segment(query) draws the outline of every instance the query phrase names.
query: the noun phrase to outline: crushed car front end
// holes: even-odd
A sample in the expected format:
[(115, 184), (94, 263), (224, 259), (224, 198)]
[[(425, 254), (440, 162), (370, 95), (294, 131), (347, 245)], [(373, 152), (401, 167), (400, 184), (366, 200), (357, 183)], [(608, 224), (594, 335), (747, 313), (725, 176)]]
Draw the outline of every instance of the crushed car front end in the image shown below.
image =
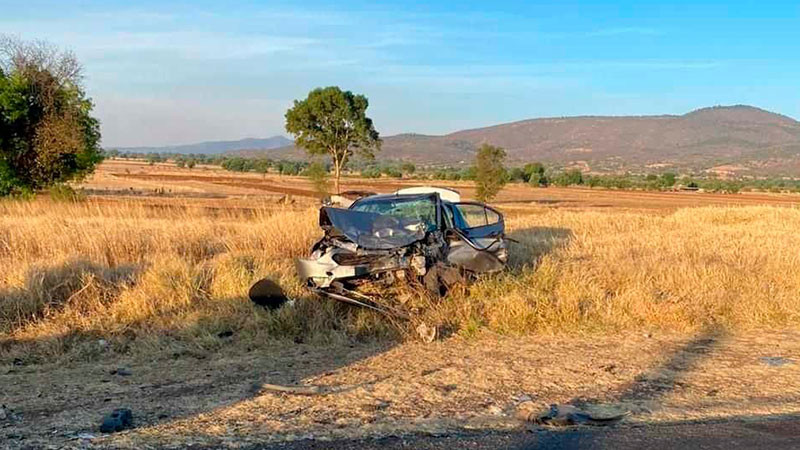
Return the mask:
[[(323, 206), (320, 211), (319, 224), (325, 234), (312, 248), (309, 257), (296, 260), (297, 275), (314, 293), (388, 313), (388, 309), (359, 292), (359, 287), (368, 284), (393, 285), (399, 281), (412, 279), (419, 282), (429, 290), (442, 295), (465, 275), (498, 271), (505, 267), (507, 259), (507, 242), (505, 238), (503, 217), (499, 212), (482, 204), (443, 201), (438, 188), (427, 193), (389, 194), (370, 196), (357, 200), (347, 209)], [(487, 224), (476, 224), (475, 220), (483, 218)], [(488, 223), (491, 214), (493, 222)]]
[(410, 213), (404, 217), (391, 216), (379, 212), (323, 207), (320, 211), (319, 225), (325, 232), (324, 237), (313, 246), (310, 257), (298, 259), (296, 263), (299, 278), (313, 288), (328, 288), (335, 280), (344, 280), (385, 281), (392, 282), (395, 278), (405, 276), (403, 272), (410, 270), (419, 277), (425, 275), (428, 259), (436, 257), (432, 252), (437, 247), (436, 243), (439, 232), (438, 195), (410, 195), (394, 197), (394, 205), (405, 205), (410, 208), (417, 207), (419, 214)]

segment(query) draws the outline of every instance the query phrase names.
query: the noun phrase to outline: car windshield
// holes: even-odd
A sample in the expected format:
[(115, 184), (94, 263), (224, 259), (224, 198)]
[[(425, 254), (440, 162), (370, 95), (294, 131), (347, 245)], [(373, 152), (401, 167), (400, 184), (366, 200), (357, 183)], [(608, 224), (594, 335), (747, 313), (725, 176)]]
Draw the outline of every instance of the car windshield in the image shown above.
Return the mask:
[(429, 196), (422, 197), (386, 197), (370, 199), (364, 199), (358, 202), (351, 207), (352, 210), (396, 217), (401, 225), (405, 226), (417, 223), (422, 223), (427, 231), (431, 231), (436, 229), (436, 205), (433, 198)]

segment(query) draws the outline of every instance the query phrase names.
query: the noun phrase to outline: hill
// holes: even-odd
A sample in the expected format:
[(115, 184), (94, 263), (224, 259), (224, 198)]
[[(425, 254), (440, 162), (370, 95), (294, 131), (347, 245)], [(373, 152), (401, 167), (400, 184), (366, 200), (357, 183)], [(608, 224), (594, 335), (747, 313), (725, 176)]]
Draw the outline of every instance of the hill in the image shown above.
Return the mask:
[[(655, 171), (674, 170), (706, 170), (747, 174), (797, 174), (800, 170), (800, 122), (788, 117), (751, 106), (738, 105), (703, 108), (682, 115), (636, 116), (589, 116), (533, 119), (456, 132), (440, 136), (405, 134), (385, 137), (379, 160), (406, 160), (425, 165), (470, 165), (478, 147), (485, 142), (506, 148), (510, 164), (538, 161), (559, 165), (584, 167), (594, 171), (609, 172), (628, 170)], [(302, 151), (291, 146), (269, 150), (268, 156), (275, 158), (304, 158)], [(265, 151), (242, 151), (235, 153), (246, 156), (265, 156)]]
[(191, 144), (155, 147), (135, 147), (119, 148), (118, 150), (122, 152), (153, 153), (172, 153), (195, 154), (217, 154), (248, 149), (257, 151), (260, 150), (268, 150), (292, 145), (293, 141), (283, 136), (274, 136), (267, 138), (248, 138), (232, 141), (210, 141)]

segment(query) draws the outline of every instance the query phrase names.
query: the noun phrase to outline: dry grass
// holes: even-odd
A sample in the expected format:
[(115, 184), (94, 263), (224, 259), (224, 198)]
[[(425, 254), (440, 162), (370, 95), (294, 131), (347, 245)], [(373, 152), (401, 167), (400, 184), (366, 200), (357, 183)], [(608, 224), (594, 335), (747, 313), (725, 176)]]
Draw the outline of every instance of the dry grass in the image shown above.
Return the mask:
[[(106, 350), (97, 343), (103, 338), (114, 352), (152, 355), (200, 352), (219, 348), (218, 332), (234, 330), (241, 345), (251, 346), (278, 338), (324, 341), (391, 336), (391, 329), (373, 314), (307, 298), (294, 275), (292, 259), (303, 254), (319, 234), (314, 208), (300, 211), (271, 206), (248, 211), (211, 211), (189, 207), (149, 208), (142, 204), (59, 204), (39, 201), (30, 203), (0, 202), (0, 327), (0, 360), (62, 357), (91, 359)], [(482, 280), (469, 290), (433, 306), (424, 318), (465, 336), (487, 329), (506, 334), (581, 332), (658, 329), (682, 332), (708, 328), (743, 329), (796, 326), (800, 321), (800, 209), (751, 207), (683, 209), (665, 217), (639, 213), (610, 213), (533, 209), (509, 218), (510, 234), (521, 243), (512, 248), (513, 263), (510, 272)], [(273, 314), (254, 308), (245, 296), (250, 283), (266, 275), (277, 279), (298, 302)]]
[(520, 334), (532, 332), (594, 331), (605, 332), (637, 329), (683, 331), (716, 328), (743, 330), (764, 327), (797, 326), (800, 321), (800, 236), (795, 231), (800, 224), (800, 210), (769, 207), (711, 208), (683, 209), (664, 217), (637, 213), (555, 212), (522, 216), (510, 221), (511, 235), (521, 242), (512, 253), (514, 269), (510, 272), (477, 284), (463, 301), (445, 303), (441, 317), (450, 317), (459, 329), (488, 327), (498, 332)]

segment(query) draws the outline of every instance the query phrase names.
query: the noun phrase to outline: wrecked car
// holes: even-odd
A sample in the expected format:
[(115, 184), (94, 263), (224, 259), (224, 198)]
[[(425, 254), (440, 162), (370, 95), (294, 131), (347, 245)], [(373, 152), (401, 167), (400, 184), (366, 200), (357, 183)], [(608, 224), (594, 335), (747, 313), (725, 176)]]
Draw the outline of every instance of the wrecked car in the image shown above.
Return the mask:
[(402, 280), (416, 280), (428, 290), (438, 295), (444, 295), (453, 284), (477, 274), (501, 271), (505, 266), (509, 255), (503, 215), (495, 209), (484, 204), (475, 202), (462, 202), (457, 192), (448, 189), (421, 187), (405, 189), (391, 194), (370, 195), (357, 199), (345, 209), (327, 206), (321, 208), (318, 222), (325, 235), (314, 244), (309, 257), (296, 260), (298, 276), (310, 290), (322, 296), (368, 308), (399, 317), (401, 312), (358, 291), (358, 287), (368, 283), (390, 285)]

